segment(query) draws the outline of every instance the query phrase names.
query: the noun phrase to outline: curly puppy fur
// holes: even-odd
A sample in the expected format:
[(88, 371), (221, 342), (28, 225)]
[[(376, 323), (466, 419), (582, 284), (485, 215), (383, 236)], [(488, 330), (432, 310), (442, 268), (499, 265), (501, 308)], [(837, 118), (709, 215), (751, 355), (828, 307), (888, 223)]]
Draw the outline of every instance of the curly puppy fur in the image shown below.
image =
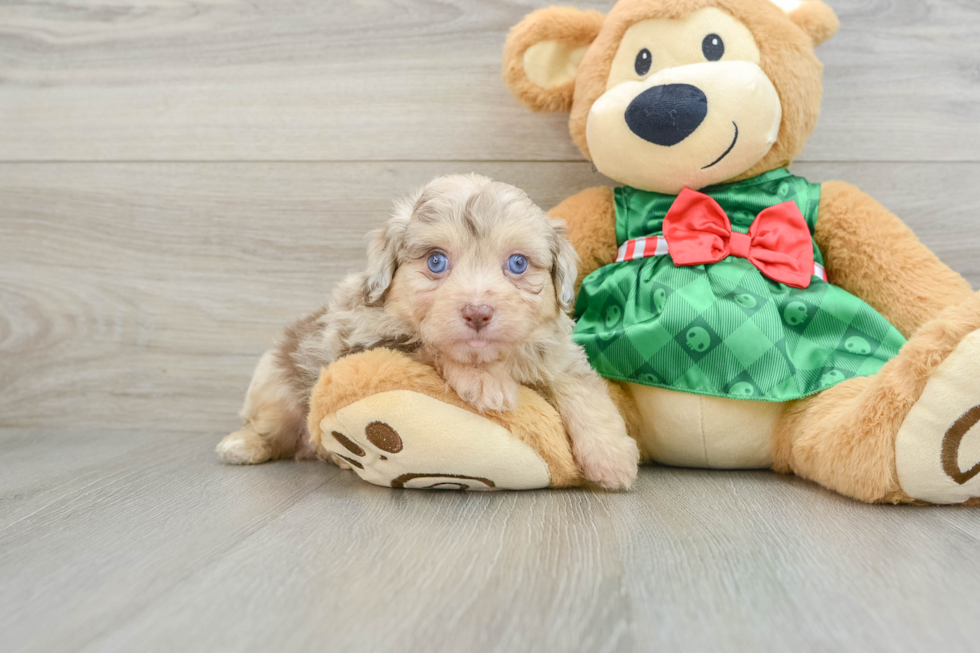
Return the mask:
[(397, 205), (388, 225), (369, 234), (367, 269), (340, 282), (328, 306), (288, 326), (278, 344), (261, 357), (241, 412), (245, 428), (226, 437), (216, 449), (227, 463), (252, 464), (289, 456), (309, 457), (315, 453), (305, 423), (310, 394), (324, 367), (347, 355), (382, 347), (411, 354), (416, 361), (433, 367), (461, 398), (480, 412), (496, 413), (517, 410), (521, 384), (540, 392), (557, 410), (568, 432), (575, 461), (583, 478), (608, 487), (628, 487), (636, 475), (639, 453), (601, 378), (591, 369), (583, 351), (571, 341), (573, 322), (566, 313), (574, 300), (577, 255), (566, 239), (566, 224), (549, 217), (519, 189), (475, 175), (440, 177)]

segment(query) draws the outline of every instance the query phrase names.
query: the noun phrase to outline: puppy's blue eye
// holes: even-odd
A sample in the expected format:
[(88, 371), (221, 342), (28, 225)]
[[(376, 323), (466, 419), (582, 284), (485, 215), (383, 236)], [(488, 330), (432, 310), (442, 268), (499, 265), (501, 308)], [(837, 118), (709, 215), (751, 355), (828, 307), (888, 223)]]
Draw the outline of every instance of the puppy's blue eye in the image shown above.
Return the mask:
[(528, 266), (527, 259), (521, 255), (513, 255), (508, 259), (507, 268), (511, 273), (519, 275), (524, 273)]
[(431, 255), (428, 259), (428, 267), (431, 272), (438, 274), (440, 274), (446, 271), (448, 267), (448, 258), (443, 254), (437, 253)]

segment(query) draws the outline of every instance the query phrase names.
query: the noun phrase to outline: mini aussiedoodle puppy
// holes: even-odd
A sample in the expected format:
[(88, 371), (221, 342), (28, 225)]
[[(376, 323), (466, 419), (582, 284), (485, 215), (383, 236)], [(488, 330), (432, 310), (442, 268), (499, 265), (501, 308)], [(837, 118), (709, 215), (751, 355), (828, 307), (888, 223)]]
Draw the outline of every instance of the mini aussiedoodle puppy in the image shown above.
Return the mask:
[(279, 342), (262, 356), (249, 387), (242, 412), (245, 428), (225, 437), (216, 450), (227, 463), (258, 464), (274, 458), (313, 455), (305, 423), (309, 397), (323, 367), (348, 354), (382, 346), (407, 352), (433, 366), (460, 397), (481, 411), (509, 411), (517, 406), (519, 383), (536, 389), (552, 403), (566, 424), (576, 462), (584, 478), (607, 487), (628, 487), (637, 473), (638, 451), (602, 380), (590, 366), (582, 349), (571, 340), (573, 322), (567, 314), (573, 304), (577, 254), (565, 238), (565, 223), (550, 218), (518, 188), (475, 175), (440, 177), (397, 205), (387, 226), (370, 233), (367, 271), (349, 276), (336, 287), (328, 306), (288, 327)]

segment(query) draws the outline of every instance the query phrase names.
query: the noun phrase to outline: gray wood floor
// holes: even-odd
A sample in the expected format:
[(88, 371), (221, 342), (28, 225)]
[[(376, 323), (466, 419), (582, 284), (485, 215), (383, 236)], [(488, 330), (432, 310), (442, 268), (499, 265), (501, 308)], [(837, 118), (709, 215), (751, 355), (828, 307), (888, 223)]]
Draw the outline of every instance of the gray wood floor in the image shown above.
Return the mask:
[[(794, 479), (766, 473), (722, 473), (647, 467), (629, 494), (577, 491), (468, 495), (384, 491), (326, 465), (280, 463), (244, 469), (218, 465), (211, 448), (230, 429), (253, 365), (281, 322), (317, 305), (342, 274), (363, 265), (362, 234), (383, 221), (391, 199), (438, 174), (473, 170), (522, 186), (543, 206), (602, 181), (573, 149), (562, 116), (531, 116), (510, 99), (499, 78), (500, 49), (507, 28), (543, 2), (528, 0), (369, 0), (353, 3), (316, 0), (167, 0), (89, 3), (0, 1), (0, 651), (616, 651), (649, 650), (977, 651), (980, 632), (980, 513), (976, 509), (867, 507)], [(845, 24), (839, 37), (821, 48), (827, 87), (822, 122), (795, 171), (816, 181), (840, 177), (859, 184), (904, 218), (939, 255), (980, 286), (980, 4), (973, 0), (830, 0)], [(603, 10), (612, 2), (581, 2)]]

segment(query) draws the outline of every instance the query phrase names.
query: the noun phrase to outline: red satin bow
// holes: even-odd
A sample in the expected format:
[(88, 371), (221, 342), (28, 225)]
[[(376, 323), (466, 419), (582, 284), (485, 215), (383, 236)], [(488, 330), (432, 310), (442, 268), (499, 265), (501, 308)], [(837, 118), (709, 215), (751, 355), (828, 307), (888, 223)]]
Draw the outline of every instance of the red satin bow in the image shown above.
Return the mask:
[(763, 210), (753, 222), (747, 235), (732, 231), (730, 221), (721, 206), (712, 197), (685, 187), (673, 203), (664, 220), (663, 233), (669, 245), (669, 253), (675, 265), (686, 266), (715, 263), (729, 256), (735, 256), (747, 259), (768, 278), (795, 288), (808, 288), (814, 269), (813, 248), (809, 229), (797, 205), (790, 201)]

